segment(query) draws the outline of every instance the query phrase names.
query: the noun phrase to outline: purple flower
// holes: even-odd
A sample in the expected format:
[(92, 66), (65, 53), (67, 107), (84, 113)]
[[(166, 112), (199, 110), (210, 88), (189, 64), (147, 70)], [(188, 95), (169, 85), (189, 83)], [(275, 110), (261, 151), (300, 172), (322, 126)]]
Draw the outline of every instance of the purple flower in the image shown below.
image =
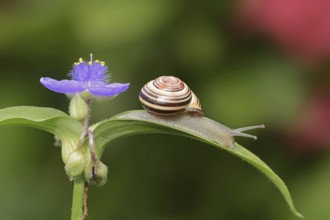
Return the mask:
[(127, 90), (129, 86), (129, 83), (124, 84), (118, 83), (112, 83), (108, 84), (109, 80), (109, 75), (105, 73), (107, 73), (108, 69), (104, 62), (97, 60), (93, 61), (92, 54), (89, 62), (83, 61), (81, 57), (78, 62), (74, 63), (73, 69), (68, 75), (72, 77), (72, 80), (55, 80), (51, 78), (47, 77), (42, 77), (40, 80), (41, 84), (50, 90), (55, 92), (69, 94), (73, 94), (82, 92), (87, 91), (95, 96), (114, 96), (118, 94)]

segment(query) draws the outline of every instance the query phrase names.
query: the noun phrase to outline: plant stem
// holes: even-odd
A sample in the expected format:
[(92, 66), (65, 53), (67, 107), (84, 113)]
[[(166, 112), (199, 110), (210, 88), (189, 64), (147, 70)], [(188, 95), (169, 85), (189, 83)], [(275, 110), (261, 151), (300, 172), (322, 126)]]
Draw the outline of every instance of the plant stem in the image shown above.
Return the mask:
[[(73, 196), (71, 214), (71, 220), (85, 220), (88, 214), (87, 206), (87, 202), (88, 186), (83, 177), (74, 181)], [(92, 159), (93, 166), (94, 168), (96, 159), (94, 145), (94, 141), (92, 132), (88, 129), (89, 127), (89, 117), (91, 104), (91, 100), (89, 98), (86, 102), (88, 109), (89, 115), (88, 113), (83, 122), (84, 130), (81, 135), (79, 141), (78, 148), (82, 148), (83, 147), (83, 143), (86, 135), (88, 135), (89, 141), (89, 146)]]
[(79, 179), (74, 181), (73, 196), (71, 212), (71, 220), (81, 220), (84, 211), (83, 208), (84, 207), (83, 203), (84, 191), (85, 186), (85, 182), (83, 179)]

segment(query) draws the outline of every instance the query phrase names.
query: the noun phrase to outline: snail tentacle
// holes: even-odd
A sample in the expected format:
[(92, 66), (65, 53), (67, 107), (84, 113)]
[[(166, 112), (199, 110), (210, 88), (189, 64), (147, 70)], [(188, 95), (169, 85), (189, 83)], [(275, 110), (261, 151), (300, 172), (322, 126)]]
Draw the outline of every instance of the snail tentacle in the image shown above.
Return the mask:
[(257, 138), (257, 136), (252, 135), (244, 133), (241, 132), (245, 131), (261, 128), (265, 128), (265, 125), (261, 124), (263, 125), (257, 125), (244, 127), (235, 129), (231, 129), (231, 132), (233, 136), (238, 136), (251, 138), (256, 140)]

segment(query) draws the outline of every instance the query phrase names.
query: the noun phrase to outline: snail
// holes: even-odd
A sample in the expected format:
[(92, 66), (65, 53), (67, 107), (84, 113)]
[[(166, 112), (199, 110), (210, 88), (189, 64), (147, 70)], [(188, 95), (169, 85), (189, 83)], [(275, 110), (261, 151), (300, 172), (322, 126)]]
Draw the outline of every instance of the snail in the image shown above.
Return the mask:
[[(144, 109), (151, 113), (141, 117), (147, 120), (160, 120), (164, 124), (168, 123), (172, 126), (176, 126), (180, 129), (193, 129), (189, 132), (199, 133), (203, 136), (210, 136), (210, 138), (226, 147), (230, 147), (234, 146), (234, 136), (248, 137), (249, 138), (257, 139), (256, 136), (244, 133), (242, 132), (258, 128), (264, 128), (264, 125), (258, 125), (232, 129), (208, 118), (202, 117), (203, 113), (201, 107), (200, 101), (197, 97), (183, 81), (176, 77), (172, 76), (161, 76), (153, 80), (150, 81), (144, 85), (140, 92), (139, 99)], [(181, 114), (185, 112), (191, 113), (195, 114)]]
[(142, 105), (144, 109), (153, 114), (160, 115), (173, 115), (181, 113), (185, 111), (195, 113), (198, 115), (203, 115), (200, 102), (196, 95), (191, 91), (187, 84), (178, 78), (173, 76), (161, 76), (153, 80), (150, 81), (144, 85), (140, 92), (139, 98)]

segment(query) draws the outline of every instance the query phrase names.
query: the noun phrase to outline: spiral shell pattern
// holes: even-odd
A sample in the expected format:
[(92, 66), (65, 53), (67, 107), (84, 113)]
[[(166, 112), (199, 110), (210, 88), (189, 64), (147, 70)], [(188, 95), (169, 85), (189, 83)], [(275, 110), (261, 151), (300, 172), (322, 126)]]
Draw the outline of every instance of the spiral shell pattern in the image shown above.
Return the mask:
[[(145, 109), (151, 113), (163, 115), (171, 115), (176, 114), (182, 112), (187, 109), (189, 111), (195, 111), (196, 107), (198, 109), (196, 110), (201, 112), (201, 110), (198, 98), (194, 95), (190, 89), (183, 81), (176, 77), (172, 76), (161, 76), (154, 80), (150, 81), (141, 89), (139, 97), (141, 103), (144, 109)], [(193, 104), (197, 107), (191, 106), (193, 100), (195, 100)]]

